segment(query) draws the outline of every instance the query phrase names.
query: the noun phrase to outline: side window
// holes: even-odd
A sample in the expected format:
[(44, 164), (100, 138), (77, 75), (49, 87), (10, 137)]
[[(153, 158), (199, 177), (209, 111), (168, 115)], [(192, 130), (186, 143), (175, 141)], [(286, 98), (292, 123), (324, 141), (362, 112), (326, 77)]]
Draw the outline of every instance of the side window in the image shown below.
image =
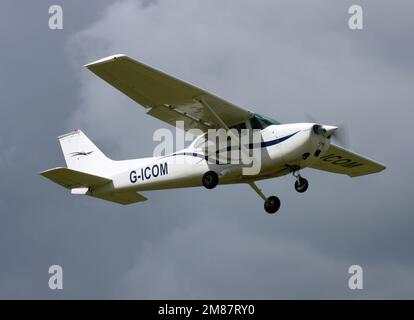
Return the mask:
[(230, 129), (236, 129), (239, 133), (242, 129), (246, 129), (246, 125), (244, 121), (243, 123), (241, 123), (237, 125), (231, 127)]
[(268, 120), (264, 118), (262, 118), (261, 121), (263, 124), (263, 126), (264, 128), (269, 126), (273, 124)]
[(203, 137), (200, 137), (198, 141), (195, 144), (194, 148), (197, 149), (203, 148), (205, 143), (205, 136), (201, 136)]
[(258, 120), (256, 116), (255, 116), (250, 119), (250, 122), (252, 129), (261, 129), (259, 130), (263, 129), (262, 123)]
[(262, 116), (257, 114), (256, 114), (250, 119), (250, 123), (252, 127), (252, 129), (264, 129), (270, 125), (279, 124), (278, 122), (267, 117)]

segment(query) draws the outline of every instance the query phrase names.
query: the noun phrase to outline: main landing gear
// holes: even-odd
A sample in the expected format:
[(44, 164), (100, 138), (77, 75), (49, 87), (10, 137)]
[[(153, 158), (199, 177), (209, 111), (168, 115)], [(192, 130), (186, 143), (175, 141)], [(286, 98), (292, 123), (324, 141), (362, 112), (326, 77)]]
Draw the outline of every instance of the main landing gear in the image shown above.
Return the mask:
[[(272, 214), (276, 213), (279, 210), (281, 203), (278, 197), (274, 196), (271, 196), (267, 198), (263, 193), (261, 189), (253, 182), (248, 183), (252, 188), (264, 201), (264, 208), (267, 213)], [(299, 174), (298, 170), (293, 170), (293, 174), (296, 179), (295, 184), (295, 188), (297, 192), (301, 193), (305, 192), (308, 188), (309, 184), (308, 181)]]
[(264, 208), (267, 213), (272, 214), (276, 213), (279, 209), (281, 204), (279, 198), (275, 196), (271, 196), (267, 198), (263, 193), (261, 189), (257, 187), (257, 186), (254, 182), (250, 182), (249, 184), (256, 193), (265, 201), (264, 204)]
[(218, 183), (219, 179), (219, 178), (216, 172), (212, 171), (208, 171), (203, 175), (202, 179), (202, 183), (204, 187), (208, 189), (212, 189), (216, 187)]
[[(281, 203), (279, 197), (275, 196), (266, 197), (260, 188), (253, 182), (248, 183), (251, 187), (264, 201), (264, 208), (267, 213), (272, 214), (276, 213), (280, 209)], [(219, 177), (217, 173), (213, 171), (207, 171), (202, 178), (202, 183), (204, 187), (208, 189), (212, 189), (217, 186), (219, 181)], [(305, 192), (308, 188), (308, 181), (299, 174), (298, 170), (293, 171), (293, 175), (296, 179), (294, 186), (297, 192), (301, 193)]]
[(302, 177), (301, 176), (298, 171), (294, 171), (293, 174), (293, 175), (296, 179), (294, 186), (296, 191), (300, 193), (304, 193), (308, 188), (309, 185), (308, 180)]
[(264, 207), (265, 211), (270, 214), (276, 213), (279, 209), (281, 204), (279, 198), (275, 196), (271, 196), (265, 200)]
[[(265, 202), (264, 203), (264, 208), (267, 213), (272, 214), (276, 213), (279, 210), (280, 206), (280, 202), (279, 198), (275, 196), (271, 196), (267, 198), (254, 182), (249, 183), (249, 184), (259, 195)], [(202, 183), (204, 187), (208, 189), (212, 189), (216, 187), (218, 183), (219, 179), (219, 178), (216, 172), (212, 171), (208, 171), (203, 175), (202, 179)]]

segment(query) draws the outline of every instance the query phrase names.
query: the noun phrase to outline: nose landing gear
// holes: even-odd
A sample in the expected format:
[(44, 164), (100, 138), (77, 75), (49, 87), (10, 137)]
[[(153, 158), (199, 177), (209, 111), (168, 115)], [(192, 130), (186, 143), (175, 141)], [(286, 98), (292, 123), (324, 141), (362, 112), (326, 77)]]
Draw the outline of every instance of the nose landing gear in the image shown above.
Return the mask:
[(296, 179), (294, 186), (296, 191), (300, 193), (304, 193), (308, 188), (309, 185), (308, 180), (302, 177), (301, 176), (298, 171), (294, 171), (293, 174), (293, 175)]

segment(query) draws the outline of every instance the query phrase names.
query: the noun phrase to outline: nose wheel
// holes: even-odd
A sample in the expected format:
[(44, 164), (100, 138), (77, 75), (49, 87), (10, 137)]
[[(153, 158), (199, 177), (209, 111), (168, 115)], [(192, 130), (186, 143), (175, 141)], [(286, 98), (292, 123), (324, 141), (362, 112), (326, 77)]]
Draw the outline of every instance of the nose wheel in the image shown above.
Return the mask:
[(308, 188), (309, 184), (307, 179), (303, 178), (297, 171), (293, 172), (294, 177), (296, 177), (296, 180), (294, 186), (296, 191), (300, 193), (304, 193)]

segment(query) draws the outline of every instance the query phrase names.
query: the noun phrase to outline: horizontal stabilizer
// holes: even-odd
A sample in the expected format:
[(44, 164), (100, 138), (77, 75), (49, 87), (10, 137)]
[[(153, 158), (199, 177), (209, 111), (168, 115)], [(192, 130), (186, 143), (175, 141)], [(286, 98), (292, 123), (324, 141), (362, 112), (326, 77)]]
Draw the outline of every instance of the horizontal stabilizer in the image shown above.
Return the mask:
[(340, 147), (332, 144), (331, 145), (328, 150), (317, 159), (310, 167), (316, 169), (341, 174), (345, 174), (351, 177), (366, 175), (379, 172), (386, 168), (384, 165)]
[(67, 168), (60, 167), (47, 170), (40, 173), (41, 175), (62, 186), (72, 191), (72, 194), (83, 194), (109, 201), (125, 205), (147, 200), (147, 198), (133, 191), (122, 192), (94, 193), (93, 189), (99, 186), (103, 185), (112, 181), (111, 179), (89, 174)]
[(44, 171), (39, 174), (62, 186), (66, 188), (71, 189), (85, 187), (96, 187), (107, 183), (111, 181), (111, 179), (89, 174), (83, 172), (61, 167), (51, 169)]
[(90, 194), (90, 196), (96, 197), (105, 200), (113, 202), (124, 205), (126, 205), (147, 200), (147, 198), (138, 193), (131, 191), (127, 191), (129, 192), (117, 192), (98, 194)]

